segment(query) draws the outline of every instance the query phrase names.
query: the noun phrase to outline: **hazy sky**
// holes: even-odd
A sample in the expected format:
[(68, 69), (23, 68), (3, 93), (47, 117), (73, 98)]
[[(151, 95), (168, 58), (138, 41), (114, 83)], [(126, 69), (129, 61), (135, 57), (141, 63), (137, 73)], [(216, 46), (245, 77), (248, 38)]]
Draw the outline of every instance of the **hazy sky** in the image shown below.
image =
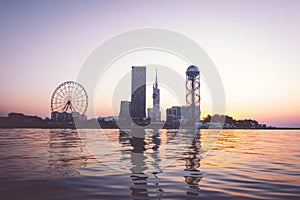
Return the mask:
[[(226, 113), (237, 118), (252, 118), (269, 125), (282, 126), (300, 126), (300, 81), (299, 77), (300, 73), (300, 1), (253, 0), (221, 1), (85, 1), (46, 1), (9, 1), (0, 1), (0, 49), (1, 83), (0, 115), (5, 116), (11, 111), (42, 116), (50, 116), (50, 99), (53, 91), (62, 82), (68, 80), (75, 80), (84, 61), (94, 49), (109, 38), (122, 32), (145, 27), (151, 27), (172, 30), (187, 36), (199, 44), (207, 53), (214, 63), (220, 74), (224, 86), (226, 98)], [(110, 105), (98, 105), (97, 115), (110, 115)], [(204, 104), (201, 104), (204, 116), (210, 111), (203, 105), (209, 105), (209, 97), (202, 91)], [(123, 65), (130, 72), (132, 58), (127, 58)], [(157, 59), (151, 64), (162, 64)], [(185, 69), (184, 62), (177, 61)], [(183, 76), (185, 71), (178, 70)], [(200, 89), (205, 91), (205, 86)], [(111, 98), (106, 101), (111, 103)]]

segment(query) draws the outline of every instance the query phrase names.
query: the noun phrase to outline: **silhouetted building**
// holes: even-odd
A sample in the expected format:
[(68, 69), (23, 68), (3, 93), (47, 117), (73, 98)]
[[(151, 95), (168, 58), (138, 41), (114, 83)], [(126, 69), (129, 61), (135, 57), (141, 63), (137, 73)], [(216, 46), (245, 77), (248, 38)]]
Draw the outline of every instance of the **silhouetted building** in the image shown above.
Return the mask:
[(129, 120), (130, 116), (131, 108), (131, 102), (129, 101), (121, 101), (120, 107), (119, 120), (124, 121)]
[(85, 121), (87, 120), (87, 116), (86, 115), (82, 115), (78, 112), (70, 112), (72, 113), (64, 112), (60, 112), (54, 111), (56, 112), (51, 112), (51, 121), (55, 122), (64, 123), (72, 122), (74, 118), (75, 119), (81, 121)]
[(106, 122), (112, 122), (118, 120), (118, 116), (108, 116), (104, 117), (99, 117), (98, 120), (102, 120)]
[(174, 106), (170, 108), (167, 108), (166, 111), (166, 121), (171, 122), (180, 122), (181, 118), (181, 107), (179, 106)]
[(45, 122), (42, 118), (35, 116), (31, 116), (25, 115), (21, 113), (9, 113), (8, 116), (7, 125), (5, 126), (10, 127), (18, 127), (22, 128), (29, 127), (43, 127), (45, 126)]
[(82, 121), (86, 121), (87, 120), (87, 116), (83, 114), (78, 113), (80, 112), (74, 112), (74, 110), (71, 114), (72, 118), (75, 119)]
[(160, 103), (160, 90), (158, 88), (157, 73), (157, 69), (156, 72), (156, 80), (154, 84), (153, 85), (153, 92), (152, 96), (153, 102), (153, 106), (152, 108), (148, 108), (148, 118), (150, 118), (155, 121), (161, 121)]
[(199, 122), (200, 118), (199, 107), (195, 106), (190, 106), (190, 105), (188, 106), (182, 106), (181, 109), (181, 121), (182, 123), (186, 123), (196, 121), (194, 122)]
[(130, 113), (133, 120), (145, 118), (146, 116), (146, 67), (137, 66), (133, 66), (132, 68), (132, 72), (131, 91), (131, 113)]

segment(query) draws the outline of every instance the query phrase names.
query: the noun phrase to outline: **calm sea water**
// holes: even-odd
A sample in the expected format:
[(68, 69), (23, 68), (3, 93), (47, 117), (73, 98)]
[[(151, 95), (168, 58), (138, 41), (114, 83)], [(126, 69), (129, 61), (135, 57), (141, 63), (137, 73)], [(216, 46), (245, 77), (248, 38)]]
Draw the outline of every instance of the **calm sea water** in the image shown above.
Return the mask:
[[(187, 130), (147, 130), (143, 131), (95, 130), (58, 130), (36, 129), (0, 129), (0, 189), (1, 199), (300, 199), (300, 131), (262, 130), (224, 130), (220, 132), (205, 130), (198, 132)], [(145, 138), (136, 137), (137, 135)]]

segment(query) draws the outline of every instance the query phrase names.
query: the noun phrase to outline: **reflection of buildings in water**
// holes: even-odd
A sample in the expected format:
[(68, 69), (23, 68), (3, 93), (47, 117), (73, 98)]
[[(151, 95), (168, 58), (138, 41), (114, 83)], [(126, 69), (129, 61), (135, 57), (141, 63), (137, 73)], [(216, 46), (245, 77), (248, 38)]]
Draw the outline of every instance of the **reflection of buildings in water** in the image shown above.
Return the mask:
[(161, 158), (159, 156), (159, 149), (161, 142), (159, 130), (155, 130), (154, 128), (152, 138), (152, 144), (153, 142), (151, 157), (152, 157), (154, 161), (152, 163), (153, 168), (154, 166), (154, 171), (153, 173), (156, 178), (157, 178), (157, 174), (161, 173), (162, 171), (160, 167)]
[(144, 172), (147, 168), (145, 162), (146, 156), (144, 155), (145, 147), (146, 142), (145, 144), (144, 138), (133, 137), (130, 139), (130, 143), (133, 148), (131, 152), (131, 158), (132, 168), (130, 169), (132, 173), (131, 178), (133, 182), (134, 186), (131, 187), (133, 197), (134, 196), (143, 196), (148, 197), (147, 182), (148, 176)]
[(175, 140), (176, 136), (178, 136), (179, 131), (177, 130), (171, 130), (163, 129), (165, 130), (160, 130), (160, 134), (161, 144), (166, 144), (170, 143)]
[(145, 162), (146, 157), (144, 154), (146, 142), (145, 143), (144, 138), (133, 137), (130, 139), (130, 143), (133, 148), (131, 152), (131, 161), (132, 165), (133, 165), (131, 169), (132, 173), (143, 173), (143, 171), (147, 169)]
[(199, 183), (200, 182), (202, 178), (202, 174), (199, 169), (200, 165), (201, 156), (200, 155), (201, 146), (200, 139), (200, 131), (198, 130), (194, 130), (192, 131), (197, 131), (195, 135), (195, 137), (192, 142), (188, 149), (186, 158), (185, 159), (185, 166), (186, 166), (185, 170), (188, 174), (184, 176), (185, 180), (185, 181), (188, 185), (190, 189), (191, 190), (187, 191), (187, 195), (196, 195), (200, 192)]
[(78, 175), (79, 173), (77, 169), (86, 167), (86, 162), (88, 158), (87, 154), (84, 147), (85, 145), (81, 140), (78, 134), (75, 130), (51, 130), (50, 134), (49, 149), (49, 159), (48, 161), (49, 165), (48, 169), (48, 173), (50, 177), (66, 177)]
[[(130, 177), (133, 183), (133, 184), (130, 188), (132, 192), (133, 199), (140, 198), (150, 198), (149, 193), (156, 195), (156, 199), (160, 199), (163, 190), (161, 188), (159, 184), (159, 179), (157, 176), (157, 174), (162, 172), (159, 168), (159, 163), (160, 159), (158, 150), (160, 143), (159, 132), (155, 131), (151, 133), (151, 137), (146, 133), (144, 129), (133, 129), (127, 132), (131, 134), (120, 131), (119, 141), (125, 149), (128, 144), (132, 149), (129, 151), (122, 151), (123, 157), (128, 157), (123, 154), (130, 153), (130, 158), (131, 166), (130, 170), (132, 174)], [(150, 163), (154, 169), (158, 169), (151, 173), (154, 175), (154, 180), (149, 176), (147, 170), (150, 170), (146, 165)], [(154, 160), (154, 162), (149, 162), (149, 157), (146, 156), (150, 154), (144, 153), (146, 151), (151, 152), (150, 155)], [(145, 136), (143, 137), (135, 137), (137, 136)], [(148, 145), (146, 141), (150, 141)], [(152, 149), (149, 147), (152, 146)]]
[(154, 175), (155, 179), (154, 183), (156, 190), (158, 199), (161, 199), (163, 192), (164, 191), (159, 183), (160, 183), (160, 179), (157, 175), (160, 173), (162, 173), (162, 171), (160, 167), (161, 158), (159, 156), (159, 149), (161, 142), (159, 130), (154, 129), (153, 132), (152, 139), (152, 143), (153, 143), (151, 156), (154, 160), (154, 162), (152, 162), (152, 166), (154, 167), (154, 171), (151, 173)]
[(119, 142), (123, 147), (128, 144), (129, 144), (129, 140), (130, 138), (126, 131), (120, 130), (119, 131)]

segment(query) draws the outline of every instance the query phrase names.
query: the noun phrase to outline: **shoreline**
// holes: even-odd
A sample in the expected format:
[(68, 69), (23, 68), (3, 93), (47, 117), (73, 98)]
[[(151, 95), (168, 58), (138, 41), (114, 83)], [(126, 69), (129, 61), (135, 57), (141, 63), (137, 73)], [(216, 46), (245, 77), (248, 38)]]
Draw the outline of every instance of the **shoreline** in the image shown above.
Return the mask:
[(79, 129), (117, 129), (121, 130), (132, 129), (167, 129), (165, 130), (172, 129), (174, 130), (179, 129), (194, 129), (205, 130), (209, 129), (214, 130), (300, 130), (300, 128), (283, 127), (265, 128), (191, 128), (187, 127), (177, 128), (171, 127), (167, 128), (163, 127), (164, 128), (150, 127), (144, 127), (146, 128), (140, 127), (128, 127), (124, 128), (114, 127), (74, 127), (0, 127), (0, 129), (70, 129), (74, 130)]

